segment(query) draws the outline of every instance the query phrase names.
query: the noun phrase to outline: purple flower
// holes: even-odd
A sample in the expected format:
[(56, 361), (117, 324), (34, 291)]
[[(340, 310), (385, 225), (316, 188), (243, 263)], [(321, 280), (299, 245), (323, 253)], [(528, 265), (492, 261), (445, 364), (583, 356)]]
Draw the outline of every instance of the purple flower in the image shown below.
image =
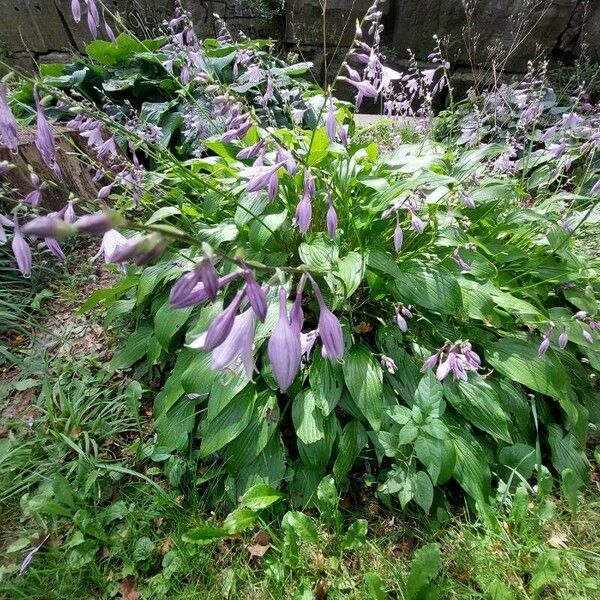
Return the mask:
[(338, 129), (338, 132), (341, 143), (345, 146), (347, 146), (349, 141), (348, 136), (348, 130), (346, 126), (344, 125), (340, 125)]
[(596, 195), (600, 194), (600, 179), (598, 179), (595, 183), (591, 189), (591, 194)]
[(232, 328), (241, 303), (245, 294), (245, 290), (243, 287), (236, 295), (228, 307), (213, 320), (206, 333), (206, 337), (204, 341), (203, 349), (210, 352), (223, 343), (229, 334)]
[(322, 355), (327, 358), (341, 360), (344, 354), (344, 339), (342, 329), (339, 321), (326, 305), (323, 298), (320, 290), (313, 278), (308, 276), (316, 296), (319, 307), (319, 314), (318, 331), (323, 344)]
[(403, 241), (403, 231), (400, 225), (398, 215), (397, 216), (396, 223), (396, 227), (393, 234), (394, 246), (396, 252), (400, 252), (402, 247)]
[(257, 143), (242, 150), (237, 154), (236, 158), (239, 160), (244, 160), (254, 158), (263, 152), (266, 147), (266, 143), (265, 139), (260, 139)]
[(114, 228), (115, 224), (114, 220), (110, 215), (105, 212), (98, 212), (82, 216), (77, 219), (75, 225), (78, 231), (97, 235), (101, 235)]
[(473, 209), (475, 208), (475, 203), (471, 195), (466, 192), (462, 192), (461, 195), (462, 199), (464, 203), (468, 208)]
[[(195, 269), (181, 278), (172, 286), (170, 294), (170, 306), (173, 308), (183, 308), (196, 305), (206, 301), (209, 297), (203, 285), (200, 281), (197, 269)], [(221, 290), (221, 288), (242, 276), (242, 271), (236, 271), (220, 278), (218, 286)]]
[(274, 377), (282, 392), (286, 391), (293, 381), (300, 367), (302, 353), (299, 330), (291, 325), (287, 313), (287, 295), (284, 288), (280, 286), (279, 295), (279, 320), (273, 331), (268, 343), (268, 355), (272, 368)]
[(251, 167), (245, 171), (245, 174), (249, 176), (249, 179), (245, 190), (249, 193), (256, 192), (272, 186), (272, 178), (278, 179), (277, 172), (283, 166), (284, 162), (278, 162), (270, 166), (264, 166), (260, 165)]
[(223, 343), (213, 350), (211, 358), (211, 367), (215, 370), (223, 370), (227, 368), (239, 358), (241, 359), (243, 365), (248, 378), (252, 378), (252, 375), (255, 368), (252, 348), (254, 339), (254, 313), (252, 309), (249, 309), (235, 317), (233, 326), (229, 334)]
[(12, 250), (16, 260), (18, 268), (24, 277), (29, 277), (31, 273), (32, 260), (31, 251), (20, 230), (18, 221), (16, 215), (13, 222), (14, 228), (14, 233), (12, 243)]
[(51, 169), (55, 169), (55, 156), (56, 152), (55, 148), (54, 137), (48, 122), (46, 118), (44, 110), (40, 102), (37, 90), (34, 94), (37, 114), (37, 126), (35, 144), (45, 164)]
[(546, 335), (539, 346), (538, 351), (538, 355), (541, 357), (545, 355), (550, 346), (550, 340), (549, 335)]
[(336, 142), (336, 134), (337, 124), (333, 102), (331, 95), (328, 99), (328, 110), (326, 120), (326, 131), (329, 138), (332, 142)]
[(576, 320), (583, 320), (587, 318), (588, 314), (586, 311), (581, 310), (577, 312), (576, 312), (574, 316)]
[(276, 162), (282, 162), (289, 175), (295, 175), (298, 171), (298, 166), (290, 151), (279, 146), (277, 151)]
[(75, 228), (56, 216), (41, 216), (33, 219), (23, 226), (23, 233), (27, 235), (32, 235), (44, 238), (55, 238), (64, 237), (75, 232)]
[(594, 341), (592, 336), (590, 332), (585, 329), (582, 328), (582, 335), (585, 341), (589, 343), (589, 344), (593, 344)]
[(42, 193), (41, 189), (35, 189), (28, 193), (24, 199), (24, 202), (28, 203), (33, 207), (37, 207), (41, 201), (42, 197)]
[(116, 43), (116, 38), (114, 33), (108, 22), (105, 21), (104, 25), (105, 29), (105, 32), (108, 38), (112, 43)]
[(411, 217), (411, 226), (416, 233), (421, 234), (423, 233), (424, 229), (424, 224), (422, 220), (411, 210), (410, 212), (409, 210)]
[(303, 234), (306, 234), (310, 226), (312, 218), (312, 206), (310, 198), (305, 194), (303, 194), (296, 208), (295, 217), (295, 223)]
[(92, 263), (104, 254), (105, 264), (116, 262), (113, 259), (114, 254), (121, 248), (127, 244), (128, 240), (115, 229), (111, 229), (104, 233), (99, 251), (91, 258)]
[(403, 315), (399, 312), (397, 312), (396, 315), (396, 321), (399, 328), (401, 332), (405, 333), (408, 329), (408, 325), (406, 320)]
[(81, 9), (80, 0), (71, 0), (71, 10), (73, 18), (77, 24), (78, 23), (79, 23), (81, 19)]
[(559, 337), (558, 343), (560, 348), (563, 349), (567, 346), (568, 340), (568, 334), (566, 330), (563, 330)]
[(55, 239), (51, 238), (45, 238), (44, 241), (45, 246), (47, 247), (54, 256), (60, 260), (64, 261), (66, 258), (63, 251), (59, 244)]
[(87, 23), (91, 34), (94, 39), (97, 37), (97, 31), (100, 24), (100, 17), (94, 0), (87, 0)]
[(167, 240), (157, 233), (153, 233), (145, 236), (137, 236), (128, 240), (126, 243), (115, 250), (112, 255), (112, 262), (117, 263), (123, 263), (129, 260), (133, 260), (139, 266), (144, 265), (154, 260), (163, 254), (167, 246)]
[(327, 231), (329, 235), (332, 239), (335, 238), (336, 234), (338, 219), (336, 211), (333, 203), (330, 199), (328, 210), (326, 216), (326, 221)]
[(246, 294), (252, 308), (252, 309), (261, 322), (265, 321), (267, 310), (267, 302), (266, 293), (262, 286), (258, 284), (252, 272), (248, 270), (244, 272), (244, 276), (246, 284)]
[(471, 269), (470, 265), (463, 260), (459, 253), (458, 249), (455, 249), (452, 255), (453, 260), (461, 270), (466, 271), (470, 271)]
[(73, 202), (68, 202), (63, 215), (63, 220), (67, 223), (73, 224), (77, 220), (77, 216), (75, 212)]
[(290, 322), (293, 327), (299, 331), (301, 331), (304, 323), (304, 315), (302, 307), (302, 290), (300, 285), (296, 291), (296, 295), (290, 313)]
[(450, 370), (450, 361), (449, 357), (439, 363), (436, 372), (436, 378), (441, 381), (449, 374)]
[(18, 146), (18, 128), (16, 120), (8, 104), (6, 85), (0, 84), (0, 141), (9, 148), (12, 153), (16, 153)]
[(209, 298), (213, 300), (216, 298), (219, 287), (219, 278), (217, 272), (209, 259), (204, 259), (199, 267), (198, 272), (200, 279)]
[(425, 372), (432, 369), (437, 363), (440, 355), (440, 354), (439, 350), (438, 352), (432, 355), (424, 361), (424, 363), (421, 369), (421, 372)]
[(355, 105), (357, 109), (362, 102), (363, 98), (372, 98), (374, 99), (378, 97), (379, 93), (372, 83), (366, 80), (355, 81), (347, 77), (340, 77), (340, 79), (345, 81), (353, 86), (357, 89), (357, 95)]

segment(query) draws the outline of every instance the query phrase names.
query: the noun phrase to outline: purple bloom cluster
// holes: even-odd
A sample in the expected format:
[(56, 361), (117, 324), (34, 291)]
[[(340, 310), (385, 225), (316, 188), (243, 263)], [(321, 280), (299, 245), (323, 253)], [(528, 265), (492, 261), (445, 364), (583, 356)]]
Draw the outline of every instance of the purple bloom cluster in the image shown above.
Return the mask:
[(473, 351), (471, 344), (467, 341), (460, 341), (453, 343), (447, 343), (434, 354), (425, 361), (421, 370), (423, 373), (436, 367), (436, 378), (441, 381), (449, 374), (451, 373), (454, 379), (467, 381), (468, 375), (468, 371), (477, 372), (481, 366), (481, 360), (478, 354)]

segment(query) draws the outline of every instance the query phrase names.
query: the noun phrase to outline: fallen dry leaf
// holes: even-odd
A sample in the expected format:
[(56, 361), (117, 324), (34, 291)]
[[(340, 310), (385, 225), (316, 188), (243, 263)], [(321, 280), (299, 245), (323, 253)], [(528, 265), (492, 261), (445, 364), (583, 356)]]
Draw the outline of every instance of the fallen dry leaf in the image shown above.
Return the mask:
[(327, 581), (324, 579), (320, 579), (315, 586), (314, 591), (314, 596), (315, 600), (323, 600), (327, 597), (328, 587)]
[(126, 578), (122, 580), (120, 588), (121, 600), (139, 600), (140, 596), (139, 592), (135, 591), (135, 580), (133, 576), (129, 574)]
[(172, 538), (169, 536), (167, 536), (162, 543), (160, 547), (160, 552), (162, 556), (166, 555), (169, 551), (172, 545)]
[(263, 557), (271, 546), (271, 537), (266, 531), (262, 530), (257, 533), (252, 542), (252, 543), (247, 546), (248, 551), (250, 560), (258, 559)]
[(568, 539), (567, 535), (563, 532), (556, 532), (548, 539), (548, 543), (551, 547), (556, 548), (566, 549), (567, 545), (566, 543)]

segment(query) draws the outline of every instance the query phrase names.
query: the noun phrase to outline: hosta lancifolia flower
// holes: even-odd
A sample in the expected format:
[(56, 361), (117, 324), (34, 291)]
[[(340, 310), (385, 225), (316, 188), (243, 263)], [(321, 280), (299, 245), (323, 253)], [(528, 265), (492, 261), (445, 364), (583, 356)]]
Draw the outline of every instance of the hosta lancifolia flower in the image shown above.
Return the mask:
[(219, 288), (219, 279), (218, 274), (212, 263), (209, 259), (204, 259), (198, 269), (200, 279), (211, 301), (215, 299)]
[(23, 226), (23, 233), (43, 238), (61, 238), (75, 233), (76, 228), (57, 216), (41, 216), (33, 219)]
[(337, 213), (334, 205), (330, 197), (329, 203), (329, 207), (326, 216), (326, 225), (328, 234), (332, 239), (336, 237), (336, 233), (338, 221)]
[(22, 234), (16, 216), (13, 222), (14, 232), (12, 243), (12, 249), (18, 268), (24, 277), (29, 277), (31, 273), (32, 263), (31, 249)]
[(309, 276), (319, 307), (319, 314), (318, 329), (319, 335), (323, 344), (322, 355), (327, 358), (341, 360), (344, 354), (344, 339), (342, 329), (339, 320), (326, 305), (320, 290), (315, 281)]
[(396, 252), (400, 253), (403, 243), (403, 231), (400, 225), (398, 214), (396, 216), (396, 225), (393, 236), (394, 246)]
[(40, 101), (37, 91), (35, 91), (34, 96), (36, 106), (37, 122), (35, 144), (45, 164), (54, 171), (58, 175), (60, 172), (56, 163), (56, 152), (54, 138), (52, 131), (46, 117), (44, 109)]
[(332, 142), (336, 142), (336, 136), (337, 124), (333, 102), (331, 95), (327, 102), (327, 108), (328, 106), (326, 121), (326, 131), (329, 138)]
[(236, 293), (234, 298), (228, 306), (213, 320), (206, 333), (206, 337), (204, 341), (203, 349), (210, 352), (223, 343), (229, 334), (233, 326), (235, 318), (239, 310), (240, 306), (245, 294), (245, 289), (243, 288)]
[(469, 371), (475, 372), (481, 367), (481, 360), (478, 354), (473, 351), (471, 344), (467, 341), (459, 341), (452, 344), (445, 344), (438, 352), (427, 359), (424, 363), (421, 371), (425, 372), (436, 367), (436, 378), (441, 381), (449, 374), (452, 374), (453, 378), (457, 380), (467, 380)]
[(302, 352), (299, 329), (292, 326), (288, 317), (287, 304), (287, 295), (284, 288), (280, 286), (279, 295), (279, 320), (273, 331), (268, 343), (267, 353), (272, 367), (274, 377), (282, 392), (286, 391), (293, 381), (300, 367)]
[(251, 271), (245, 270), (244, 275), (246, 286), (246, 296), (255, 314), (260, 319), (261, 323), (265, 320), (267, 312), (267, 298), (265, 289), (260, 285), (259, 285)]
[(5, 85), (0, 84), (0, 141), (13, 153), (17, 152), (18, 144), (18, 128), (16, 120), (8, 104), (7, 89)]
[(127, 244), (128, 240), (120, 233), (114, 229), (110, 229), (104, 233), (100, 247), (98, 251), (90, 260), (93, 262), (103, 255), (104, 256), (105, 264), (116, 263), (113, 257), (115, 256), (116, 252)]

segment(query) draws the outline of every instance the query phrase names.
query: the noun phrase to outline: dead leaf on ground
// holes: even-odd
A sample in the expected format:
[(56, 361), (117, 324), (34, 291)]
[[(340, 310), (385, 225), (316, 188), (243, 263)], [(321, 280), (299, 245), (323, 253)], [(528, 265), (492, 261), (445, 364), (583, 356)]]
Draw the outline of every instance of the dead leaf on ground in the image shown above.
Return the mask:
[(166, 555), (169, 551), (172, 545), (172, 538), (169, 536), (165, 538), (160, 547), (160, 552), (162, 556)]
[(323, 600), (327, 597), (328, 587), (327, 581), (324, 579), (320, 579), (315, 586), (314, 591), (314, 596), (315, 600)]
[(120, 588), (121, 600), (139, 600), (141, 594), (135, 590), (135, 581), (134, 576), (130, 575), (122, 580)]
[(558, 531), (554, 533), (548, 540), (548, 543), (551, 547), (556, 548), (566, 549), (567, 547), (568, 536), (563, 532)]
[(247, 546), (248, 551), (250, 560), (262, 558), (266, 553), (271, 546), (271, 538), (267, 531), (262, 530), (257, 533), (252, 542), (252, 543)]

